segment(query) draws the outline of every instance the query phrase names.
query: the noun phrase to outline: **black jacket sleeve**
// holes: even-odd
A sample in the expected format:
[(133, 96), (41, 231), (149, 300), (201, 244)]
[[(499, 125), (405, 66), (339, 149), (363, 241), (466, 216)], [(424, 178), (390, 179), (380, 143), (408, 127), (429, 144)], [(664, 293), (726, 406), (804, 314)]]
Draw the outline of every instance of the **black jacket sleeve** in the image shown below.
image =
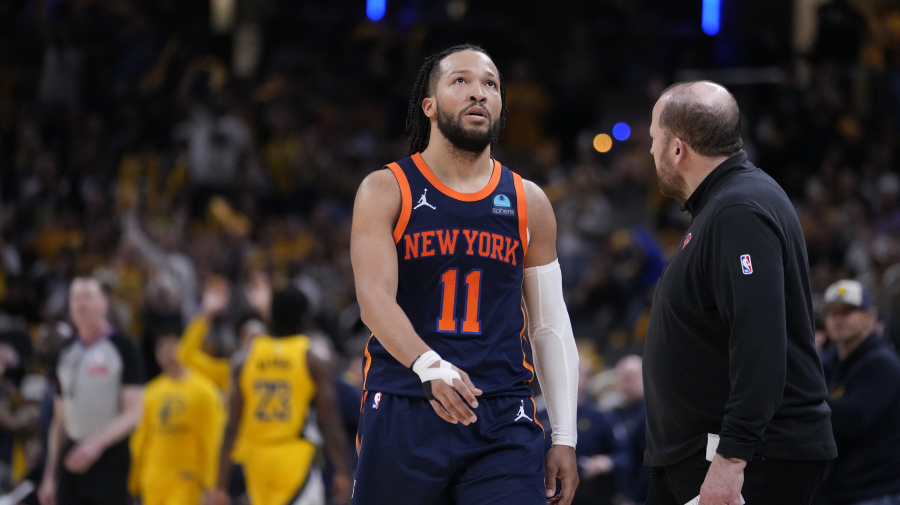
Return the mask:
[(706, 275), (722, 319), (731, 330), (728, 337), (730, 394), (725, 409), (717, 452), (725, 457), (750, 460), (782, 398), (786, 375), (787, 331), (785, 308), (784, 249), (782, 235), (774, 221), (761, 210), (748, 205), (733, 205), (722, 209), (712, 223), (711, 229), (714, 235)]

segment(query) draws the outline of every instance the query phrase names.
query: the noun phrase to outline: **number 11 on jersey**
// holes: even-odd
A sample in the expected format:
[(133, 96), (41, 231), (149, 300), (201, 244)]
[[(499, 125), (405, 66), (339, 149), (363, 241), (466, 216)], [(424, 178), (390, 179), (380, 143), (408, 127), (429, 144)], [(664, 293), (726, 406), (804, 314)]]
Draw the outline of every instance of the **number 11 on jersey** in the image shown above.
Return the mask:
[[(451, 268), (441, 273), (442, 296), (440, 317), (437, 322), (437, 331), (444, 333), (458, 333), (456, 313), (456, 306), (458, 282), (458, 268)], [(480, 321), (480, 306), (482, 269), (474, 269), (465, 274), (466, 293), (464, 315), (462, 322), (461, 333), (468, 334), (481, 334)]]

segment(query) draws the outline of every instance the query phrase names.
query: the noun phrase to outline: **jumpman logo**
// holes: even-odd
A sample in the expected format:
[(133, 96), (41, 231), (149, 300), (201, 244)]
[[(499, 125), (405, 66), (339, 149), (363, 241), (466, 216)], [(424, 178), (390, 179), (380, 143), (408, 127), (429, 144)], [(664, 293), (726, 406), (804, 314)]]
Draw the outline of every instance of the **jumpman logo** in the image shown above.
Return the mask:
[(436, 207), (428, 203), (426, 199), (427, 189), (425, 187), (424, 191), (417, 204), (414, 208), (413, 210), (417, 209), (422, 206), (427, 206), (436, 211)]
[(527, 419), (530, 421), (534, 421), (529, 417), (527, 416), (524, 409), (524, 400), (520, 400), (520, 409), (518, 410), (517, 417), (513, 421), (517, 421), (523, 418)]

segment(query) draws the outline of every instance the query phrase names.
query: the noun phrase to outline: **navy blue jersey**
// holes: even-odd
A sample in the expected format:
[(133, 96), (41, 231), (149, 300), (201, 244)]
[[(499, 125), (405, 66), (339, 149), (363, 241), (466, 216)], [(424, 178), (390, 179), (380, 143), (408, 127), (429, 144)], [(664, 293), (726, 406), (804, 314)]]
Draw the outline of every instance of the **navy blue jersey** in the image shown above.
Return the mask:
[[(397, 300), (420, 337), (443, 358), (468, 373), (474, 385), (488, 395), (531, 396), (528, 384), (534, 376), (530, 345), (525, 330), (525, 317), (522, 302), (523, 263), (527, 247), (527, 213), (522, 179), (495, 160), (491, 181), (478, 193), (459, 193), (446, 186), (433, 174), (418, 153), (386, 167), (392, 170), (401, 188), (402, 202), (400, 217), (393, 233), (398, 255), (398, 285)], [(390, 355), (373, 335), (367, 344), (364, 388), (369, 391), (424, 398), (424, 393), (418, 376)]]

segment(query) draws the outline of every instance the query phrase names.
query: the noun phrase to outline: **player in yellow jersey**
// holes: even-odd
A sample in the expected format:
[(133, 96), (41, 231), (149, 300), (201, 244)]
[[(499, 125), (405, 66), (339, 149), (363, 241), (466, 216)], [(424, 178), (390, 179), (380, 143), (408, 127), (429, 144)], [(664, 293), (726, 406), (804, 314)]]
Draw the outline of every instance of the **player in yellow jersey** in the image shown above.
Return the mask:
[[(205, 283), (200, 310), (187, 326), (178, 345), (177, 353), (179, 361), (188, 368), (212, 380), (224, 397), (229, 392), (231, 381), (231, 360), (226, 357), (217, 357), (209, 354), (203, 349), (205, 338), (215, 319), (219, 317), (228, 306), (231, 298), (231, 285), (227, 279), (218, 275), (213, 275)], [(251, 275), (249, 284), (245, 288), (245, 296), (257, 312), (251, 312), (241, 318), (235, 326), (237, 333), (239, 350), (246, 348), (255, 337), (267, 332), (262, 315), (269, 312), (271, 301), (271, 288), (267, 276), (258, 270)], [(235, 442), (232, 453), (232, 461), (238, 464), (233, 473), (228, 492), (235, 498), (245, 495), (243, 472), (240, 462), (243, 445), (242, 439), (238, 438)]]
[(156, 358), (163, 371), (145, 387), (143, 419), (131, 439), (132, 465), (129, 481), (130, 493), (141, 497), (143, 505), (197, 505), (214, 486), (217, 459), (224, 425), (224, 409), (219, 395), (213, 383), (204, 377), (183, 367), (176, 358), (177, 334), (161, 334), (156, 341)]
[(333, 502), (348, 503), (351, 493), (350, 466), (347, 455), (347, 442), (342, 430), (330, 362), (310, 350), (310, 341), (306, 336), (298, 335), (305, 315), (306, 298), (292, 286), (273, 294), (271, 315), (271, 336), (257, 336), (245, 354), (236, 360), (229, 399), (229, 416), (219, 459), (218, 487), (212, 501), (213, 505), (223, 505), (228, 502), (224, 487), (228, 481), (232, 464), (228, 456), (239, 433), (244, 446), (241, 455), (250, 502), (255, 505), (325, 505), (325, 494), (319, 469), (314, 466), (313, 460), (317, 449), (315, 444), (303, 435), (312, 407), (316, 412), (324, 440), (325, 449), (336, 470), (333, 482)]

